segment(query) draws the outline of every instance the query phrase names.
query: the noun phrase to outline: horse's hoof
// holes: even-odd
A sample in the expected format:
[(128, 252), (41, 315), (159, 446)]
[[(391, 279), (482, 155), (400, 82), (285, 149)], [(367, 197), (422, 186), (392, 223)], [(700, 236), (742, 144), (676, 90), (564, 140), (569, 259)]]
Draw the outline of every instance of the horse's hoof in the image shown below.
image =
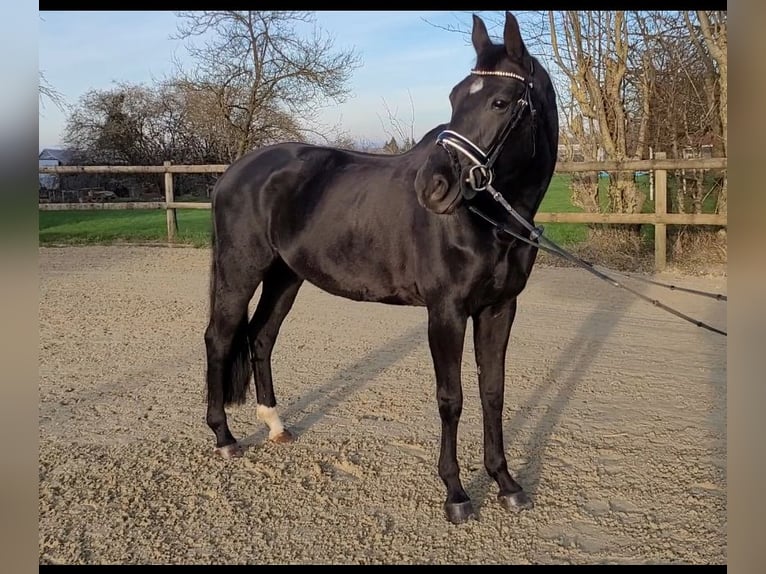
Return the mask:
[(245, 450), (237, 443), (232, 444), (221, 447), (216, 447), (213, 451), (224, 459), (238, 458), (243, 456)]
[(503, 507), (507, 510), (512, 511), (531, 510), (534, 506), (534, 504), (530, 497), (523, 491), (519, 491), (514, 493), (506, 495), (498, 495), (498, 499)]
[(445, 503), (444, 507), (446, 516), (449, 521), (454, 524), (460, 524), (472, 519), (476, 519), (473, 509), (471, 501), (467, 499), (467, 501), (456, 503)]
[(282, 432), (275, 436), (270, 438), (271, 441), (277, 443), (291, 443), (295, 441), (294, 435), (287, 429), (283, 429)]

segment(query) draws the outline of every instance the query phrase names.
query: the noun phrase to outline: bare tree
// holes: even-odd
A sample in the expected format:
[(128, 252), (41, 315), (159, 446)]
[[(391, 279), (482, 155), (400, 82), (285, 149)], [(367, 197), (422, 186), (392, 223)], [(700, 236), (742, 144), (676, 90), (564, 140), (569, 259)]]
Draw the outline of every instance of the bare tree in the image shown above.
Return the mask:
[[(647, 131), (651, 106), (648, 98), (632, 108), (629, 97), (634, 86), (636, 103), (650, 88), (649, 84), (631, 86), (631, 41), (636, 25), (632, 16), (624, 11), (570, 11), (564, 12), (545, 11), (529, 13), (525, 19), (526, 26), (525, 43), (531, 53), (538, 57), (550, 72), (560, 101), (561, 126), (561, 141), (570, 159), (576, 155), (585, 160), (613, 159), (623, 160), (643, 155), (646, 137), (640, 127)], [(639, 213), (645, 199), (630, 174), (610, 174), (608, 193), (610, 212)], [(573, 179), (573, 201), (587, 211), (599, 212), (606, 208), (599, 199), (598, 179), (595, 174), (574, 174)], [(499, 14), (487, 20), (494, 24), (504, 20), (504, 14)]]
[[(714, 155), (720, 157), (726, 154), (724, 131), (725, 121), (721, 121), (721, 83), (718, 66), (705, 44), (702, 29), (694, 12), (650, 12), (638, 22), (641, 26), (641, 53), (650, 63), (652, 78), (650, 97), (653, 107), (661, 113), (653, 113), (646, 133), (648, 144), (677, 158), (696, 157), (706, 148)], [(710, 170), (680, 170), (673, 176), (679, 183), (669, 189), (672, 206), (680, 212), (702, 213), (704, 200), (715, 190), (710, 187)], [(725, 178), (722, 189), (718, 189), (719, 210), (722, 202), (725, 210)]]
[(113, 88), (104, 90), (88, 90), (72, 108), (65, 127), (64, 139), (68, 145), (87, 154), (90, 161), (136, 165), (155, 165), (165, 160), (191, 159), (188, 147), (188, 134), (192, 131), (188, 125), (185, 104), (177, 92), (164, 85), (149, 86), (117, 82)]
[[(718, 137), (720, 126), (717, 119), (717, 98), (711, 63), (706, 55), (693, 27), (688, 26), (689, 14), (674, 12), (653, 12), (640, 20), (642, 56), (647, 63), (647, 70), (635, 70), (642, 76), (651, 76), (650, 89), (646, 97), (650, 99), (654, 108), (660, 112), (652, 115), (645, 132), (647, 144), (657, 150), (667, 151), (670, 157), (680, 158), (695, 157), (700, 154), (703, 146)], [(679, 183), (669, 188), (669, 199), (676, 211), (701, 213), (703, 201), (706, 194), (704, 182), (706, 172), (702, 170), (681, 170), (671, 176)]]
[[(175, 82), (163, 82), (148, 86), (120, 83), (109, 89), (88, 91), (72, 106), (65, 128), (64, 139), (69, 147), (77, 150), (75, 162), (85, 164), (158, 165), (167, 160), (179, 163), (203, 164), (208, 163), (227, 163), (228, 151), (222, 144), (227, 139), (219, 133), (212, 115), (207, 111), (211, 103), (200, 97), (200, 92), (185, 90), (183, 85)], [(176, 178), (176, 189), (179, 194), (203, 188), (211, 177), (204, 175), (181, 175)], [(143, 187), (148, 182), (157, 189), (162, 178), (150, 176), (132, 177), (119, 177), (121, 183), (136, 189)], [(87, 178), (78, 176), (80, 185), (103, 185), (106, 178), (100, 177)]]
[[(725, 157), (727, 157), (727, 99), (728, 95), (727, 84), (727, 46), (728, 42), (727, 31), (727, 11), (721, 11), (709, 12), (705, 11), (697, 11), (697, 16), (701, 33), (705, 46), (715, 62), (716, 66), (719, 92), (719, 103), (718, 107), (721, 129), (721, 143)], [(718, 194), (717, 212), (722, 213), (727, 213), (727, 178), (724, 173), (722, 189)]]
[(45, 107), (45, 99), (49, 100), (61, 110), (64, 111), (65, 105), (63, 95), (50, 84), (43, 71), (39, 71), (39, 96), (40, 102), (43, 108)]
[[(525, 44), (549, 71), (557, 92), (560, 118), (560, 160), (644, 159), (651, 149), (668, 152), (670, 157), (682, 158), (689, 152), (698, 155), (713, 141), (713, 155), (726, 155), (726, 77), (727, 31), (726, 12), (612, 11), (582, 12), (535, 11), (524, 14)], [(606, 184), (594, 174), (572, 174), (572, 202), (589, 212), (610, 211), (633, 213), (640, 211), (645, 199), (642, 188), (631, 175), (623, 173), (610, 174)], [(725, 213), (727, 199), (725, 169), (719, 183), (711, 186), (711, 170), (687, 170), (669, 182), (669, 199), (674, 209), (701, 213), (706, 199), (717, 190), (717, 212)], [(504, 12), (485, 17), (490, 26), (503, 26)], [(671, 234), (704, 235), (706, 230), (672, 230)], [(468, 34), (461, 26), (447, 26), (447, 30)], [(633, 235), (620, 238), (637, 238), (637, 227), (632, 227)], [(604, 229), (612, 238), (615, 229)], [(627, 246), (639, 246), (632, 239)]]
[(398, 109), (392, 111), (385, 99), (383, 99), (383, 104), (386, 114), (386, 118), (388, 122), (388, 127), (382, 117), (378, 115), (385, 133), (392, 138), (385, 146), (387, 153), (402, 153), (412, 148), (416, 143), (414, 132), (415, 116), (414, 104), (411, 93), (408, 91), (410, 106), (410, 118), (407, 120), (402, 119), (398, 114)]
[[(312, 37), (303, 38), (295, 31), (299, 23), (313, 23), (313, 15), (308, 12), (284, 11), (206, 11), (177, 13), (181, 20), (176, 38), (187, 40), (187, 49), (196, 62), (192, 70), (181, 73), (186, 85), (208, 93), (216, 106), (209, 111), (218, 115), (232, 138), (231, 159), (241, 156), (251, 148), (282, 139), (303, 139), (308, 134), (316, 134), (317, 108), (326, 101), (342, 102), (348, 95), (347, 81), (359, 60), (353, 51), (335, 50), (332, 39), (324, 36), (315, 28)], [(201, 45), (192, 41), (204, 34), (207, 38)]]
[[(65, 104), (63, 95), (52, 86), (47, 79), (42, 69), (39, 73), (39, 97), (40, 103), (43, 108), (45, 107), (45, 99), (48, 99), (62, 111), (65, 109)], [(41, 22), (46, 20), (40, 16)]]
[[(626, 107), (626, 97), (630, 43), (628, 14), (622, 11), (608, 12), (567, 12), (559, 15), (552, 12), (548, 14), (553, 57), (558, 67), (568, 77), (570, 90), (576, 102), (583, 121), (575, 130), (590, 156), (595, 151), (599, 157), (587, 159), (603, 159), (624, 160), (641, 153), (643, 146), (636, 140), (632, 150), (629, 146), (630, 116)], [(623, 173), (610, 174), (608, 193), (611, 212), (639, 213), (645, 199), (631, 177)], [(580, 190), (582, 206), (593, 211), (597, 206), (597, 183), (591, 181)], [(640, 124), (647, 122), (650, 108), (648, 101), (640, 109)]]

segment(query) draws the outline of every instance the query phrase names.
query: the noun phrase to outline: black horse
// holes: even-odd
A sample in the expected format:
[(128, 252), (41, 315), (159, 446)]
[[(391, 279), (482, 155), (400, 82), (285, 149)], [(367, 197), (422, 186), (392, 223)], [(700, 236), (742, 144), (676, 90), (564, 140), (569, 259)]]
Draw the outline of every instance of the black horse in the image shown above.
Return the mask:
[[(507, 201), (524, 220), (531, 223), (553, 175), (558, 143), (557, 99), (548, 74), (525, 47), (515, 17), (507, 13), (503, 44), (492, 44), (482, 19), (473, 16), (472, 42), (477, 54), (476, 69), (453, 88), (451, 123), (434, 128), (410, 151), (399, 155), (376, 155), (299, 143), (282, 143), (253, 151), (232, 164), (218, 181), (213, 194), (213, 249), (210, 294), (210, 320), (205, 335), (207, 355), (207, 423), (216, 436), (216, 449), (224, 458), (243, 454), (229, 428), (224, 406), (244, 403), (250, 374), (254, 377), (258, 418), (268, 424), (270, 439), (282, 442), (292, 440), (276, 412), (270, 359), (280, 327), (305, 280), (332, 294), (354, 300), (427, 307), (428, 339), (436, 375), (436, 397), (443, 430), (438, 469), (447, 491), (445, 509), (448, 520), (458, 524), (473, 515), (472, 504), (461, 483), (456, 453), (457, 428), (462, 409), (461, 362), (467, 319), (472, 317), (483, 416), (485, 468), (499, 486), (499, 500), (508, 509), (530, 509), (533, 503), (508, 472), (502, 433), (505, 355), (519, 295), (526, 286), (538, 249), (503, 234), (467, 208), (471, 205), (529, 237), (529, 228), (510, 217), (497, 201)], [(252, 318), (248, 318), (248, 303), (262, 282), (262, 294)], [(490, 181), (501, 197), (484, 192)]]

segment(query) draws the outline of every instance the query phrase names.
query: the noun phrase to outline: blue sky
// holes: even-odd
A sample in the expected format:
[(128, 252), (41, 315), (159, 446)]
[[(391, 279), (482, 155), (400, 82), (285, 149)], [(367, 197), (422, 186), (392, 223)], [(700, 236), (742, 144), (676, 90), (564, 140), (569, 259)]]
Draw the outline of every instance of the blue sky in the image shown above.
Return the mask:
[[(378, 142), (388, 137), (380, 118), (390, 132), (383, 100), (407, 124), (411, 117), (410, 93), (414, 104), (416, 139), (437, 124), (449, 119), (449, 91), (470, 69), (474, 62), (474, 52), (467, 36), (443, 30), (431, 24), (470, 27), (471, 15), (463, 12), (420, 12), (416, 11), (360, 12), (339, 12), (321, 11), (316, 13), (316, 25), (334, 37), (336, 48), (355, 48), (361, 57), (362, 66), (354, 71), (350, 81), (351, 97), (344, 103), (323, 109), (320, 116), (323, 123), (330, 125), (338, 124), (354, 138)], [(88, 89), (108, 89), (114, 81), (148, 83), (173, 71), (172, 58), (174, 54), (183, 61), (188, 61), (183, 43), (169, 38), (175, 32), (178, 19), (173, 12), (105, 12), (43, 12), (39, 24), (39, 65), (50, 83), (73, 105)], [(66, 115), (47, 101), (39, 116), (39, 147), (59, 147)], [(493, 29), (487, 21), (491, 35), (499, 41), (502, 31)]]

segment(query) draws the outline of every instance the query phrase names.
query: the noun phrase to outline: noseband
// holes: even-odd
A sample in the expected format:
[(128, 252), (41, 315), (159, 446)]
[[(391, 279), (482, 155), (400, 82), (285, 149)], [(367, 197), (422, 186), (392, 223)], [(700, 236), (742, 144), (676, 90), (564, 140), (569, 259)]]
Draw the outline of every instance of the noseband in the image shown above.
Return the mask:
[[(474, 69), (471, 74), (482, 76), (495, 76), (511, 78), (522, 82), (525, 87), (524, 95), (518, 100), (508, 121), (486, 153), (468, 138), (452, 130), (444, 130), (437, 137), (436, 144), (444, 148), (448, 153), (462, 180), (470, 184), (470, 189), (460, 185), (465, 199), (472, 199), (478, 191), (486, 190), (494, 178), (493, 168), (507, 140), (522, 118), (525, 110), (529, 108), (532, 121), (532, 134), (533, 158), (535, 154), (536, 111), (532, 103), (531, 92), (534, 86), (532, 80), (511, 72), (478, 70)], [(461, 172), (458, 159), (453, 153), (452, 149), (466, 156), (474, 164)], [(534, 74), (534, 69), (531, 63), (530, 76)]]

